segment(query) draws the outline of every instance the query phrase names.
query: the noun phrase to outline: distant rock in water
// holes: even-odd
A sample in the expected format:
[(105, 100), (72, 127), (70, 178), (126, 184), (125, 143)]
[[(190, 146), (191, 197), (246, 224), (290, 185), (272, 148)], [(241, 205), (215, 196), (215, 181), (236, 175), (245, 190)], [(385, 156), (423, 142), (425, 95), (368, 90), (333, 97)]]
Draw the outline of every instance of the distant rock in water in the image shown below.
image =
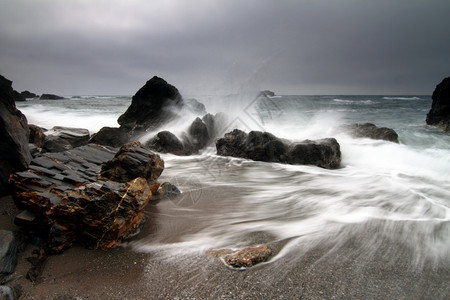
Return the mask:
[(432, 95), (432, 106), (426, 118), (426, 124), (436, 126), (446, 131), (450, 131), (450, 77), (444, 79), (437, 85)]
[(265, 91), (260, 91), (257, 97), (274, 97), (275, 95), (276, 94), (272, 91), (268, 90), (263, 90)]
[(167, 83), (164, 79), (154, 76), (132, 97), (132, 102), (127, 111), (118, 118), (118, 122), (123, 129), (134, 135), (150, 130), (156, 129), (173, 118), (177, 117), (176, 111), (182, 107), (183, 100), (177, 88)]
[(31, 92), (26, 90), (27, 91), (22, 91), (20, 94), (23, 98), (28, 99), (30, 99), (40, 97), (36, 94)]
[(145, 220), (144, 209), (153, 196), (159, 197), (160, 184), (156, 181), (164, 167), (164, 162), (159, 156), (142, 147), (139, 142), (124, 145), (116, 154), (116, 149), (92, 144), (58, 153), (46, 153), (32, 160), (29, 170), (15, 173), (11, 178), (14, 200), (17, 206), (28, 213), (16, 216), (16, 223), (45, 238), (47, 253), (58, 253), (68, 248), (74, 243), (78, 243), (88, 248), (105, 250), (120, 244), (123, 240), (136, 234)]
[(52, 94), (42, 94), (39, 99), (42, 100), (60, 100), (65, 99), (64, 97)]
[(266, 132), (252, 131), (248, 134), (240, 130), (236, 129), (216, 141), (217, 155), (238, 157), (250, 159), (258, 161), (275, 162), (290, 164), (313, 165), (325, 168), (336, 168), (340, 166), (341, 159), (340, 144), (333, 138), (328, 138), (314, 141), (308, 140), (300, 142), (294, 142), (278, 138), (271, 134)]
[(17, 94), (13, 89), (11, 81), (0, 75), (0, 195), (8, 193), (9, 189), (8, 179), (10, 174), (14, 172), (23, 170), (27, 168), (31, 158), (30, 152), (28, 144), (29, 138), (29, 130), (26, 117), (16, 107), (15, 102)]
[(371, 123), (359, 124), (355, 124), (345, 125), (340, 126), (339, 129), (347, 132), (354, 137), (359, 138), (368, 138), (378, 140), (384, 140), (392, 142), (399, 143), (398, 135), (393, 129), (384, 127), (378, 127)]

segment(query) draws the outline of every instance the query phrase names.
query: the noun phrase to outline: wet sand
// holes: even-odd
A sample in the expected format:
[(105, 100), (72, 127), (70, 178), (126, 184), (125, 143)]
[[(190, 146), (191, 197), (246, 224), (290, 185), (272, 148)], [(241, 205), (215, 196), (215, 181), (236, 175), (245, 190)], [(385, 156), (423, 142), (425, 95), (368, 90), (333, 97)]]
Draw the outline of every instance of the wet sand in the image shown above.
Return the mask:
[[(24, 277), (30, 266), (26, 259), (36, 247), (29, 245), (24, 253), (19, 253), (19, 260), (15, 274), (25, 275), (9, 285), (21, 284), (23, 292), (21, 299), (450, 299), (450, 261), (445, 261), (437, 264), (427, 263), (417, 267), (412, 263), (414, 253), (394, 240), (383, 240), (375, 252), (369, 254), (364, 247), (371, 238), (369, 231), (367, 235), (356, 235), (340, 245), (330, 243), (302, 246), (273, 262), (262, 264), (246, 270), (234, 270), (227, 267), (219, 260), (203, 254), (169, 259), (160, 255), (136, 252), (129, 246), (119, 247), (106, 252), (98, 250), (86, 250), (76, 245), (62, 254), (49, 257), (39, 283), (33, 284)], [(171, 241), (201, 225), (201, 215), (185, 215), (182, 210), (175, 209), (170, 200), (163, 200), (147, 208), (148, 221), (143, 231), (136, 237), (134, 241)], [(16, 211), (13, 205), (4, 198), (1, 203), (1, 227), (12, 230), (17, 229), (11, 222)], [(256, 234), (249, 242), (258, 242), (266, 240), (276, 253), (289, 241), (273, 241), (263, 234)], [(210, 194), (203, 193), (202, 198), (196, 205), (202, 205), (202, 201), (207, 201)]]

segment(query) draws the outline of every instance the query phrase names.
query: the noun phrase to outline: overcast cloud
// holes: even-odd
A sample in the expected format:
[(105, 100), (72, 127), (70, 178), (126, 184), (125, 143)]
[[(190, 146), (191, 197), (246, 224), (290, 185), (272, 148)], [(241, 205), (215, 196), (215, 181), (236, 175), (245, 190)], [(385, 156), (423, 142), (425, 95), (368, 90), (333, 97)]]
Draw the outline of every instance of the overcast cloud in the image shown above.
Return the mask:
[(63, 0), (0, 0), (0, 74), (14, 81), (13, 86), (20, 91), (27, 89), (37, 93), (50, 92), (66, 95), (81, 94), (133, 94), (153, 75), (161, 76), (181, 90), (183, 94), (230, 93), (243, 89), (250, 90), (270, 89), (279, 94), (431, 94), (436, 84), (450, 74), (450, 0), (273, 0), (167, 0), (163, 1), (133, 0)]

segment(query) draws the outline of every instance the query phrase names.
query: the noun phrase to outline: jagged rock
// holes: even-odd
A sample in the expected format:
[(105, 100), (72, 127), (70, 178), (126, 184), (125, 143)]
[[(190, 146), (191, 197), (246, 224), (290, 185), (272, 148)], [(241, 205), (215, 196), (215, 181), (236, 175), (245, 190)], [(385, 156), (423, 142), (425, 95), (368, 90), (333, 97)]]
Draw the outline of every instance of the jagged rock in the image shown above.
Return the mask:
[(151, 139), (146, 143), (146, 147), (158, 152), (163, 153), (170, 153), (178, 155), (186, 155), (183, 143), (172, 133), (168, 131), (160, 131), (156, 136)]
[(250, 159), (258, 161), (277, 162), (291, 164), (314, 165), (325, 168), (335, 168), (339, 167), (341, 159), (340, 144), (333, 138), (322, 139), (315, 141), (307, 140), (300, 142), (293, 142), (278, 138), (271, 134), (266, 132), (252, 131), (248, 134), (240, 130), (236, 129), (216, 141), (217, 155), (238, 157)]
[(125, 144), (129, 141), (129, 136), (127, 132), (122, 128), (106, 127), (102, 127), (100, 131), (92, 135), (88, 143), (94, 143), (114, 147), (120, 147)]
[(84, 145), (88, 143), (90, 136), (88, 129), (56, 126), (46, 132), (46, 135), (42, 149), (47, 152), (59, 152), (64, 151)]
[[(59, 253), (77, 242), (88, 248), (109, 249), (136, 233), (144, 220), (144, 209), (152, 195), (157, 192), (159, 185), (156, 180), (163, 168), (163, 161), (137, 143), (126, 144), (118, 152), (113, 148), (92, 144), (57, 153), (46, 153), (32, 160), (29, 170), (14, 174), (11, 179), (14, 189), (13, 196), (17, 207), (33, 212), (29, 221), (33, 223), (31, 228), (35, 233), (45, 237), (47, 253)], [(119, 182), (110, 180), (127, 180), (127, 182)], [(100, 177), (100, 172), (102, 164), (104, 169)], [(146, 176), (133, 178), (133, 176)]]
[(257, 246), (244, 248), (240, 250), (222, 249), (209, 251), (207, 253), (209, 256), (218, 257), (222, 259), (225, 264), (230, 266), (234, 268), (248, 268), (253, 266), (259, 263), (264, 262), (268, 260), (272, 254), (272, 249), (265, 245), (259, 245)]
[(30, 161), (31, 157), (28, 145), (29, 135), (29, 131), (26, 117), (15, 107), (15, 100), (14, 91), (12, 88), (12, 82), (0, 75), (0, 195), (8, 193), (9, 189), (8, 179), (10, 174), (14, 172), (23, 170), (27, 168)]
[(164, 162), (160, 157), (160, 156), (146, 149), (138, 142), (131, 142), (121, 147), (119, 151), (115, 155), (113, 159), (107, 162), (102, 166), (100, 174), (103, 178), (118, 182), (127, 182), (133, 180), (134, 178), (141, 177), (145, 178), (150, 181), (152, 181), (158, 178), (164, 169)]
[(377, 127), (376, 125), (369, 123), (363, 124), (357, 124), (343, 125), (339, 127), (339, 129), (347, 132), (354, 137), (359, 138), (367, 138), (379, 140), (384, 140), (393, 142), (398, 143), (398, 135), (393, 129), (384, 127)]
[(22, 98), (27, 99), (37, 98), (38, 96), (38, 95), (27, 90), (26, 91), (22, 91), (20, 94)]
[(450, 131), (450, 77), (444, 79), (437, 85), (432, 95), (432, 106), (426, 118), (426, 124), (436, 126), (446, 131)]
[(39, 278), (41, 275), (45, 266), (45, 265), (47, 258), (47, 254), (46, 254), (44, 249), (36, 249), (31, 253), (35, 256), (28, 257), (27, 260), (31, 263), (32, 267), (27, 271), (26, 278), (33, 282), (33, 283), (38, 282)]
[(40, 127), (32, 124), (28, 124), (30, 132), (29, 137), (29, 143), (33, 144), (40, 148), (42, 148), (44, 144), (45, 140), (45, 136), (44, 131), (45, 130)]
[(0, 274), (4, 273), (9, 274), (14, 272), (17, 261), (17, 242), (13, 232), (5, 230), (0, 230)]
[(208, 131), (207, 125), (201, 119), (197, 117), (193, 122), (188, 129), (188, 138), (187, 142), (197, 151), (200, 149), (204, 148), (210, 141), (210, 137)]
[(177, 88), (167, 83), (164, 79), (154, 76), (132, 97), (132, 103), (125, 113), (118, 118), (118, 122), (121, 126), (120, 127), (126, 130), (133, 136), (147, 130), (154, 130), (177, 116), (176, 111), (182, 107), (183, 100)]
[(60, 100), (65, 99), (64, 97), (52, 94), (43, 94), (40, 96), (40, 100)]

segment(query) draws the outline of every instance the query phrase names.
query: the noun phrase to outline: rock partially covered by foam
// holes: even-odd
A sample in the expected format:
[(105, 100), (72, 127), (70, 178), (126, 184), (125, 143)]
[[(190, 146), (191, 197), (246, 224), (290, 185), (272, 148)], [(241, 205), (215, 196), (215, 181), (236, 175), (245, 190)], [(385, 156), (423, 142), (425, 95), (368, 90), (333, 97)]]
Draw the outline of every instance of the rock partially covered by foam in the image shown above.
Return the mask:
[(290, 164), (309, 165), (313, 165), (325, 168), (336, 168), (340, 166), (341, 159), (340, 144), (333, 138), (328, 138), (314, 141), (308, 140), (298, 142), (294, 142), (276, 137), (270, 133), (257, 131), (252, 131), (248, 134), (240, 130), (236, 129), (231, 132), (227, 133), (221, 138), (216, 141), (217, 155), (238, 157), (250, 159), (258, 161), (275, 162)]
[(399, 142), (398, 135), (393, 129), (385, 127), (378, 127), (371, 123), (358, 124), (354, 124), (344, 125), (340, 126), (340, 130), (346, 131), (347, 132), (354, 137), (359, 138), (367, 138), (379, 140), (384, 140), (397, 143)]
[(127, 111), (118, 118), (118, 122), (122, 128), (133, 134), (156, 129), (166, 122), (178, 116), (175, 111), (181, 108), (183, 100), (177, 88), (167, 83), (164, 79), (154, 76), (132, 97), (132, 102)]
[(439, 127), (446, 131), (450, 131), (450, 77), (444, 79), (437, 85), (432, 95), (432, 106), (426, 118), (426, 124)]

